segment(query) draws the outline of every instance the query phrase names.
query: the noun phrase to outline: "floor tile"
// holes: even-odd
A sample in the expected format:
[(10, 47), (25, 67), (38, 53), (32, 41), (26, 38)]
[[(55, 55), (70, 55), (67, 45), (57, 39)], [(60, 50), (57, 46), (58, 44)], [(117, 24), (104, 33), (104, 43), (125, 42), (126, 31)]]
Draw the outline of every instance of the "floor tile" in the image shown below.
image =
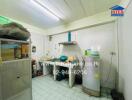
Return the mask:
[(55, 81), (54, 82), (53, 77), (49, 76), (45, 76), (41, 77), (33, 78), (32, 82), (32, 86), (33, 90), (32, 88), (33, 94), (33, 100), (112, 100), (107, 98), (101, 97), (97, 98), (97, 97), (90, 96), (83, 92), (82, 89), (81, 85), (75, 85), (74, 87), (70, 88), (69, 89), (68, 82), (66, 80), (60, 81)]

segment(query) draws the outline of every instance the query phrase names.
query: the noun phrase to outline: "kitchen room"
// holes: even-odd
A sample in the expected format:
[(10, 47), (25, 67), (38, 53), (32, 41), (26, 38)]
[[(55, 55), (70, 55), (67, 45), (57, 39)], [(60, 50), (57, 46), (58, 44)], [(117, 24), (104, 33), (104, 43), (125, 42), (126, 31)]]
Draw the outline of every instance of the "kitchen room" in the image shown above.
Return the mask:
[(132, 89), (131, 85), (132, 81), (131, 76), (131, 46), (131, 32), (130, 28), (131, 24), (130, 22), (132, 15), (130, 12), (132, 5), (130, 0), (102, 0), (98, 1), (94, 0), (20, 0), (19, 2), (15, 0), (0, 0), (0, 48), (1, 46), (0, 55), (0, 100), (54, 100), (54, 99), (58, 100), (62, 99), (67, 100), (114, 100), (131, 100), (131, 95)]

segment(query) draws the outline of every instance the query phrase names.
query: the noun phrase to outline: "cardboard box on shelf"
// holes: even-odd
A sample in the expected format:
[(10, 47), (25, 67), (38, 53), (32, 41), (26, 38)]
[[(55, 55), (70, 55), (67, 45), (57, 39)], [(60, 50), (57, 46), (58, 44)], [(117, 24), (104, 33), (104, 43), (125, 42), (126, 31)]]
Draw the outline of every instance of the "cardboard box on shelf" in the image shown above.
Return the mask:
[(14, 54), (14, 49), (2, 49), (1, 52), (2, 61), (13, 60), (15, 59)]
[(21, 45), (22, 53), (22, 58), (30, 57), (29, 56), (29, 45), (27, 44), (23, 44)]

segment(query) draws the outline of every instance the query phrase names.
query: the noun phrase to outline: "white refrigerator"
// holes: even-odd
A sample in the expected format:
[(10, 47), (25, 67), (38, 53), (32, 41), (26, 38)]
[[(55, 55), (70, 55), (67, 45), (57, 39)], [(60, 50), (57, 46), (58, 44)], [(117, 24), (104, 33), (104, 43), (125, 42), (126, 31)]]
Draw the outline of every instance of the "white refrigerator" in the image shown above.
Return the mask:
[(88, 94), (91, 95), (96, 96), (100, 96), (100, 59), (97, 55), (97, 57), (90, 56), (92, 57), (85, 57), (85, 65), (83, 69), (83, 91)]

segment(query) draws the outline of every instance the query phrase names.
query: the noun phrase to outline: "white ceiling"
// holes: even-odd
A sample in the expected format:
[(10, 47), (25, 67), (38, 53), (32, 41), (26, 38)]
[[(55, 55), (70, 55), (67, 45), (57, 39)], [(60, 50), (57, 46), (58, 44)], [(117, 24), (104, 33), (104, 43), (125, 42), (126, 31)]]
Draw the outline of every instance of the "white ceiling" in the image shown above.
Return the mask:
[(72, 22), (79, 19), (96, 14), (101, 12), (106, 11), (111, 7), (116, 4), (119, 4), (120, 0), (40, 0), (43, 2), (56, 12), (57, 14), (61, 16), (63, 20), (59, 21), (57, 21), (46, 15), (45, 13), (30, 2), (30, 0), (0, 0), (0, 14), (11, 18), (17, 20), (24, 22), (37, 27), (44, 29), (53, 27), (67, 23)]

